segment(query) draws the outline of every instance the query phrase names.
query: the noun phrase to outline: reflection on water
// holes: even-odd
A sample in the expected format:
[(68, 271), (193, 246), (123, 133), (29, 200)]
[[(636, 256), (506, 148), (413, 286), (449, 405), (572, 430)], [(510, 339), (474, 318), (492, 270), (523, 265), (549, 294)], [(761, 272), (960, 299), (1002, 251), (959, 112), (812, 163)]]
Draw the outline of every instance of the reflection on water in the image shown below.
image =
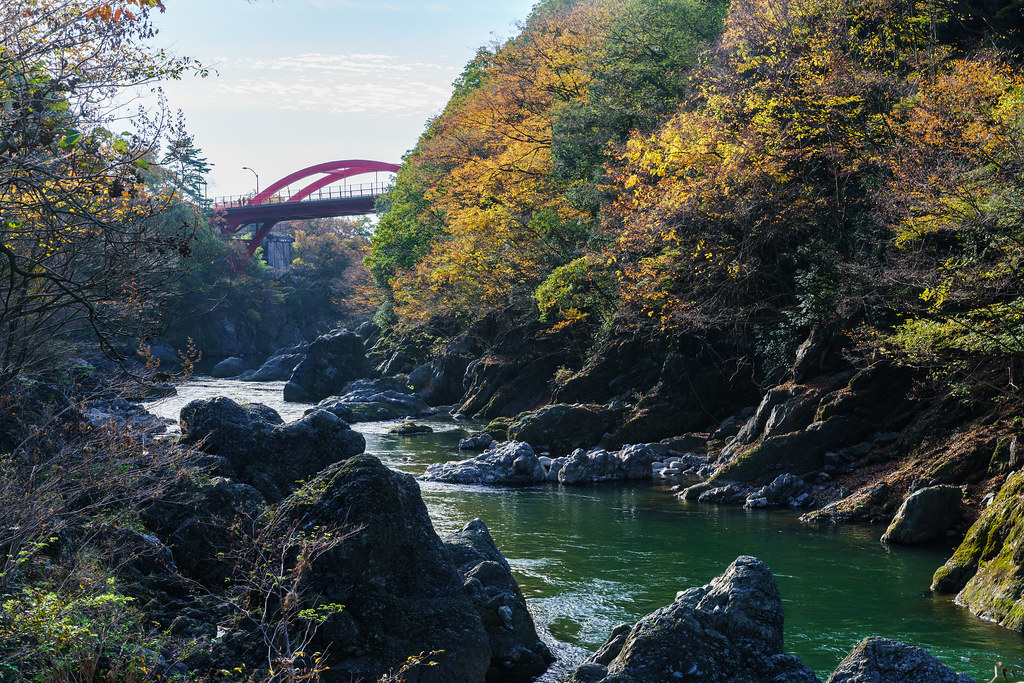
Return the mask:
[[(925, 647), (955, 669), (987, 681), (997, 659), (1020, 671), (1024, 665), (1024, 641), (1016, 634), (977, 619), (948, 600), (927, 595), (931, 574), (948, 556), (950, 547), (889, 548), (879, 543), (880, 528), (805, 526), (793, 514), (680, 504), (660, 487), (636, 485), (604, 485), (584, 488), (532, 487), (504, 489), (423, 482), (420, 487), (439, 535), (450, 533), (476, 517), (483, 518), (509, 561), (539, 625), (546, 631), (562, 661), (542, 680), (563, 681), (567, 670), (601, 644), (616, 624), (631, 622), (672, 601), (679, 590), (708, 582), (741, 553), (764, 559), (777, 577), (786, 611), (786, 648), (825, 677), (861, 636), (880, 635)], [(457, 442), (480, 425), (429, 420), (435, 434), (400, 438), (386, 433), (396, 422), (355, 424), (367, 438), (367, 450), (393, 468), (418, 476), (431, 463), (458, 458)], [(299, 417), (308, 404), (283, 404), (280, 383), (242, 383), (201, 378), (181, 390), (182, 395), (157, 405), (153, 412), (172, 417), (188, 399), (226, 394), (240, 401), (261, 401), (276, 408), (286, 420)]]

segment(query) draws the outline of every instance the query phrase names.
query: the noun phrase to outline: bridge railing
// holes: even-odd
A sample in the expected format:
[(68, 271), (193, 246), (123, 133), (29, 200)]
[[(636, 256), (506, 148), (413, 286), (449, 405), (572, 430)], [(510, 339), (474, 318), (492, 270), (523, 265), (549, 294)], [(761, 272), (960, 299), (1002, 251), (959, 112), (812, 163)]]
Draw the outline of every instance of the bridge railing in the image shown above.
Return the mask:
[[(389, 184), (376, 182), (374, 183), (367, 183), (325, 187), (317, 190), (305, 197), (300, 201), (322, 201), (382, 195), (389, 188)], [(213, 210), (248, 206), (256, 194), (239, 195), (209, 198)], [(285, 203), (292, 200), (293, 194), (287, 188), (264, 200), (263, 204)]]

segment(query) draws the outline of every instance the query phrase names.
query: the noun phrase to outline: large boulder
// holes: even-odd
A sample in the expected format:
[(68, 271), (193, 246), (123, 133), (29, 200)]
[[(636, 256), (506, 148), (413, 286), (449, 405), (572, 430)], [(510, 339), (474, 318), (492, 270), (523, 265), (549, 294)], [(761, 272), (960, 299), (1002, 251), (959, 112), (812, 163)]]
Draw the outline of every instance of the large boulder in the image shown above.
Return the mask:
[(211, 372), (212, 376), (218, 378), (226, 378), (238, 376), (250, 368), (248, 362), (239, 357), (229, 357), (218, 363), (214, 367)]
[(222, 456), (232, 461), (245, 459), (273, 426), (284, 424), (277, 412), (262, 404), (239, 404), (227, 397), (216, 397), (209, 399), (195, 400), (185, 405), (180, 412), (179, 421), (182, 435), (181, 442), (186, 445), (196, 445), (208, 454)]
[(512, 441), (495, 444), (476, 457), (460, 461), (452, 461), (430, 465), (421, 479), (428, 481), (439, 481), (448, 483), (502, 485), (526, 485), (544, 482), (547, 477), (547, 472), (530, 445), (526, 443)]
[(655, 457), (651, 449), (643, 445), (625, 446), (620, 452), (610, 452), (603, 449), (595, 449), (588, 451), (579, 448), (571, 454), (557, 472), (557, 479), (560, 484), (573, 485), (607, 481), (640, 480), (649, 480), (654, 476), (652, 467)]
[(539, 638), (522, 594), (504, 557), (494, 542), (485, 523), (479, 518), (468, 523), (463, 529), (444, 538), (445, 547), (457, 569), (464, 578), (464, 584), (480, 617), (489, 639), (492, 669), (496, 675), (535, 676), (543, 673), (554, 659), (548, 648)]
[(231, 532), (232, 525), (245, 518), (254, 519), (259, 515), (265, 503), (263, 496), (252, 486), (216, 476), (206, 485), (200, 487), (188, 505), (182, 507), (191, 513), (177, 525), (168, 538), (177, 565), (183, 574), (211, 589), (221, 589), (233, 576), (235, 569), (231, 556), (233, 545), (237, 540)]
[(783, 611), (777, 584), (767, 566), (757, 558), (741, 555), (724, 573), (705, 586), (680, 592), (672, 604), (656, 611), (637, 622), (624, 638), (621, 628), (599, 652), (576, 671), (572, 680), (576, 683), (649, 683), (653, 681), (760, 683), (767, 681), (785, 681), (789, 683), (821, 683), (814, 673), (797, 658), (783, 653)]
[(280, 505), (275, 516), (284, 527), (331, 528), (342, 522), (352, 534), (333, 549), (314, 560), (305, 583), (306, 593), (322, 604), (342, 604), (344, 609), (330, 616), (320, 627), (312, 647), (326, 654), (328, 670), (320, 676), (325, 683), (378, 680), (382, 675), (403, 665), (408, 658), (424, 653), (438, 665), (415, 667), (407, 679), (423, 683), (482, 683), (491, 664), (489, 640), (475, 606), (464, 588), (464, 581), (433, 528), (414, 478), (388, 469), (375, 457), (363, 455), (332, 465)]
[(183, 407), (180, 416), (183, 443), (196, 445), (209, 454), (225, 458), (240, 481), (255, 487), (270, 503), (280, 500), (296, 489), (297, 483), (315, 474), (328, 465), (364, 452), (365, 438), (335, 415), (324, 411), (313, 411), (296, 422), (284, 424), (277, 412), (262, 404), (239, 405), (226, 397), (193, 401)]
[(981, 617), (1010, 629), (1024, 632), (1024, 472), (1016, 472), (1009, 477), (996, 497), (970, 529), (963, 541), (948, 561), (934, 573), (931, 589), (942, 594), (957, 593), (956, 601)]
[(395, 378), (380, 378), (372, 380), (358, 380), (346, 386), (341, 396), (324, 399), (314, 408), (328, 411), (349, 422), (375, 421), (414, 417), (429, 412), (430, 408), (420, 397), (407, 392), (408, 386)]
[(244, 381), (286, 381), (290, 379), (294, 371), (306, 355), (302, 352), (287, 352), (276, 354), (267, 359), (259, 368), (252, 373), (240, 378)]
[(963, 515), (963, 492), (959, 487), (949, 486), (934, 486), (920, 489), (912, 493), (902, 504), (887, 530), (881, 538), (882, 542), (893, 544), (912, 544), (930, 541), (941, 537), (961, 520)]
[(310, 344), (305, 357), (294, 370), (289, 381), (284, 390), (284, 400), (315, 402), (336, 394), (350, 381), (369, 376), (374, 372), (366, 357), (363, 340), (355, 333), (340, 329), (319, 337)]
[(601, 405), (571, 404), (555, 404), (540, 409), (534, 412), (521, 414), (509, 425), (508, 435), (511, 440), (524, 441), (552, 451), (553, 455), (564, 455), (572, 452), (577, 448), (588, 448), (597, 444), (606, 433), (613, 428), (618, 416), (618, 412)]
[(947, 667), (925, 650), (881, 637), (869, 637), (860, 641), (841, 663), (828, 679), (828, 683), (975, 683), (974, 680)]

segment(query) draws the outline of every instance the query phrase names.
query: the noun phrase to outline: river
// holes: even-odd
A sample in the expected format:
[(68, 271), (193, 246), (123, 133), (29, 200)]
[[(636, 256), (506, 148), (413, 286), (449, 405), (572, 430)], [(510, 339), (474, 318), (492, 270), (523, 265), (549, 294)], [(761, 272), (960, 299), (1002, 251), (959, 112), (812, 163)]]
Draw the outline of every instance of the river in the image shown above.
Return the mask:
[[(561, 660), (540, 681), (558, 683), (588, 653), (599, 647), (615, 625), (635, 620), (672, 601), (679, 590), (707, 583), (739, 555), (755, 555), (766, 562), (778, 580), (786, 615), (785, 634), (787, 651), (798, 656), (824, 680), (856, 642), (866, 635), (880, 635), (926, 648), (950, 666), (981, 681), (989, 681), (995, 661), (1002, 661), (1024, 678), (1024, 637), (983, 621), (950, 601), (928, 594), (931, 575), (953, 550), (946, 544), (924, 547), (889, 547), (878, 542), (883, 529), (866, 527), (820, 527), (801, 524), (796, 514), (679, 503), (662, 487), (654, 485), (606, 485), (573, 488), (563, 487), (490, 488), (421, 482), (421, 491), (438, 534), (446, 535), (477, 516), (485, 521), (510, 564), (538, 624)], [(367, 450), (392, 468), (418, 476), (431, 463), (461, 458), (456, 443), (479, 425), (427, 419), (435, 434), (399, 438), (385, 433), (397, 422), (359, 423), (353, 426), (366, 436)], [(240, 402), (262, 402), (278, 410), (287, 422), (300, 417), (309, 404), (283, 403), (281, 382), (247, 383), (200, 377), (178, 390), (180, 395), (149, 404), (153, 413), (176, 419), (180, 408), (192, 399), (226, 395)]]

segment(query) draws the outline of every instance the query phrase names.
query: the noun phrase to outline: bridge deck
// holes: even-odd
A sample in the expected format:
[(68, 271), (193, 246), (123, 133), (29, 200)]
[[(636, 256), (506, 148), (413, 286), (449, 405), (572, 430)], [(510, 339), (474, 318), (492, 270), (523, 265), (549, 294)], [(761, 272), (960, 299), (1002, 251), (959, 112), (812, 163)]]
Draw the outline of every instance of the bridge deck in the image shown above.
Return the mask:
[(328, 199), (322, 199), (253, 205), (234, 206), (228, 207), (221, 205), (215, 207), (231, 225), (238, 226), (259, 223), (276, 223), (281, 221), (328, 217), (355, 216), (373, 213), (375, 202), (379, 195), (362, 196)]

